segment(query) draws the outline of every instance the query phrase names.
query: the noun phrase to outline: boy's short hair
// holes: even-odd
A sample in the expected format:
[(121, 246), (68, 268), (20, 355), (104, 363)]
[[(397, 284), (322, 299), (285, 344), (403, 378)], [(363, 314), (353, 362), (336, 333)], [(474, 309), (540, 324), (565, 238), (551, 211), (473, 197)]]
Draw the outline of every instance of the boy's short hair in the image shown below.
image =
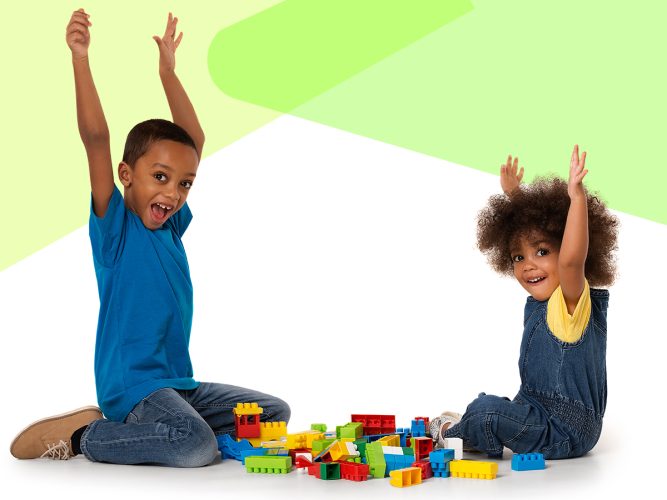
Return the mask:
[[(545, 237), (560, 249), (570, 204), (567, 181), (557, 177), (538, 177), (531, 184), (523, 185), (510, 197), (504, 194), (492, 196), (484, 209), (480, 211), (477, 220), (477, 246), (487, 257), (492, 268), (501, 274), (513, 276), (513, 268), (510, 249), (516, 238), (537, 232)], [(586, 191), (588, 216), (589, 245), (585, 267), (585, 275), (591, 286), (607, 286), (613, 283), (616, 272), (614, 252), (617, 248), (617, 233), (619, 221), (607, 208), (598, 196)]]
[(150, 119), (139, 123), (132, 128), (128, 134), (125, 145), (122, 161), (133, 167), (138, 159), (146, 153), (153, 143), (162, 140), (169, 140), (184, 144), (191, 147), (197, 151), (196, 145), (190, 135), (180, 126), (170, 121), (162, 119)]

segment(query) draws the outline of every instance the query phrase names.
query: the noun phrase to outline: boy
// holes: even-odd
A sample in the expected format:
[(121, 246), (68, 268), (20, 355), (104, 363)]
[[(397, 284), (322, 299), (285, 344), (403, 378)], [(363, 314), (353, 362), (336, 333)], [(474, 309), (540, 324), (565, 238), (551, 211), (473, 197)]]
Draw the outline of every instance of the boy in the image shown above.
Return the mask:
[(96, 339), (95, 370), (98, 400), (106, 418), (97, 407), (88, 407), (38, 421), (20, 433), (10, 447), (14, 457), (66, 459), (81, 453), (93, 461), (123, 464), (147, 463), (180, 467), (197, 467), (209, 464), (218, 456), (216, 435), (235, 431), (232, 409), (239, 402), (256, 402), (264, 409), (263, 420), (289, 421), (290, 406), (278, 398), (237, 386), (195, 382), (188, 352), (192, 315), (192, 287), (186, 255), (181, 239), (192, 218), (186, 199), (195, 178), (205, 138), (192, 105), (175, 72), (175, 53), (183, 34), (174, 39), (177, 21), (170, 13), (164, 37), (154, 37), (160, 52), (159, 72), (174, 121), (150, 120), (138, 124), (129, 132), (118, 174), (125, 191), (123, 197), (114, 184), (108, 129), (88, 62), (90, 16), (81, 8), (72, 14), (65, 37), (72, 52), (79, 131), (88, 157), (92, 197), (89, 228), (101, 305)]

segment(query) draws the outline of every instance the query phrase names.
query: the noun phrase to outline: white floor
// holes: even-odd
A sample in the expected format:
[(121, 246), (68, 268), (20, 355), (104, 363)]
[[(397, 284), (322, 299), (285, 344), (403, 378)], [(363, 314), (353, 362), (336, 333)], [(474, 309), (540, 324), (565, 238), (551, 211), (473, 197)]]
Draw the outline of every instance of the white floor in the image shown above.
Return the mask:
[[(195, 313), (191, 349), (197, 379), (246, 385), (281, 396), (291, 404), (294, 415), (288, 429), (294, 433), (320, 421), (332, 427), (348, 422), (351, 413), (394, 413), (400, 427), (419, 415), (433, 416), (446, 409), (461, 410), (480, 392), (513, 396), (519, 385), (517, 366), (525, 292), (510, 279), (497, 278), (474, 247), (475, 214), (498, 188), (497, 177), (309, 122), (285, 116), (203, 161), (189, 202), (196, 217), (185, 237), (195, 290)], [(618, 282), (611, 290), (608, 351), (609, 399), (602, 438), (592, 453), (581, 459), (549, 462), (545, 471), (519, 473), (510, 471), (509, 454), (501, 461), (498, 480), (432, 479), (401, 494), (458, 497), (534, 495), (577, 498), (603, 493), (638, 493), (661, 487), (659, 443), (648, 438), (660, 421), (663, 355), (666, 329), (660, 317), (666, 274), (661, 253), (667, 248), (667, 227), (620, 213), (622, 224)], [(8, 446), (16, 431), (37, 418), (95, 402), (92, 362), (98, 302), (86, 226), (0, 273), (0, 333), (5, 341), (1, 363), (5, 390), (0, 441)], [(296, 473), (278, 477), (247, 474), (238, 462), (227, 461), (194, 471), (94, 464), (80, 457), (67, 462), (16, 461), (6, 451), (0, 459), (2, 492), (30, 497), (69, 498), (92, 494), (99, 498), (146, 496), (162, 498), (240, 496), (248, 497), (377, 496), (394, 490), (387, 480), (325, 482)], [(590, 176), (598, 175), (591, 155)]]

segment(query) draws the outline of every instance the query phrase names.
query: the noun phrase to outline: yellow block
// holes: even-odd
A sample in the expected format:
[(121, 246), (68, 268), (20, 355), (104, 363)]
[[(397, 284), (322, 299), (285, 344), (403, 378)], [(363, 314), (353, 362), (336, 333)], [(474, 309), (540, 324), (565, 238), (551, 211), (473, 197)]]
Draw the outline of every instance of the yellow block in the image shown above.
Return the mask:
[(483, 479), (495, 479), (497, 474), (498, 464), (494, 462), (488, 462), (465, 460), (452, 460), (450, 463), (450, 475), (453, 477), (457, 477)]
[(390, 471), (390, 484), (397, 487), (406, 487), (422, 483), (421, 468), (417, 467), (410, 467), (402, 469)]
[(236, 415), (258, 415), (263, 413), (263, 408), (259, 407), (257, 403), (237, 403), (237, 407), (233, 408), (233, 413)]
[(376, 441), (380, 443), (381, 443), (382, 446), (400, 446), (400, 436), (398, 435), (391, 435), (389, 436), (385, 436)]
[(307, 448), (307, 438), (305, 433), (297, 433), (295, 434), (288, 434), (285, 446), (286, 448), (290, 449)]
[(317, 431), (311, 431), (307, 433), (306, 434), (306, 444), (305, 448), (312, 449), (314, 440), (324, 439), (324, 433)]
[(357, 449), (355, 444), (337, 440), (330, 446), (328, 450), (333, 461), (338, 461), (345, 460), (359, 456), (359, 452), (355, 450)]

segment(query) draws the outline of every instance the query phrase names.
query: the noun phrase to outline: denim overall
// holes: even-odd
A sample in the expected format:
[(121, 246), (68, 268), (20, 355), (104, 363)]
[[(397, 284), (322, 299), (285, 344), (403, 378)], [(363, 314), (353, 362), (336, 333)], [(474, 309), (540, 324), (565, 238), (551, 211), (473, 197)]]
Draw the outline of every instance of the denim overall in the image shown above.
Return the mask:
[(573, 343), (563, 342), (552, 334), (547, 324), (547, 302), (528, 297), (524, 317), (524, 328), (519, 361), (521, 387), (514, 400), (481, 393), (468, 407), (460, 422), (446, 431), (445, 437), (461, 437), (467, 446), (485, 452), (491, 457), (501, 457), (504, 445), (516, 453), (540, 452), (547, 459), (570, 458), (580, 456), (591, 450), (599, 439), (607, 396), (606, 363), (606, 321), (609, 294), (607, 290), (591, 289), (591, 316), (581, 338)]

